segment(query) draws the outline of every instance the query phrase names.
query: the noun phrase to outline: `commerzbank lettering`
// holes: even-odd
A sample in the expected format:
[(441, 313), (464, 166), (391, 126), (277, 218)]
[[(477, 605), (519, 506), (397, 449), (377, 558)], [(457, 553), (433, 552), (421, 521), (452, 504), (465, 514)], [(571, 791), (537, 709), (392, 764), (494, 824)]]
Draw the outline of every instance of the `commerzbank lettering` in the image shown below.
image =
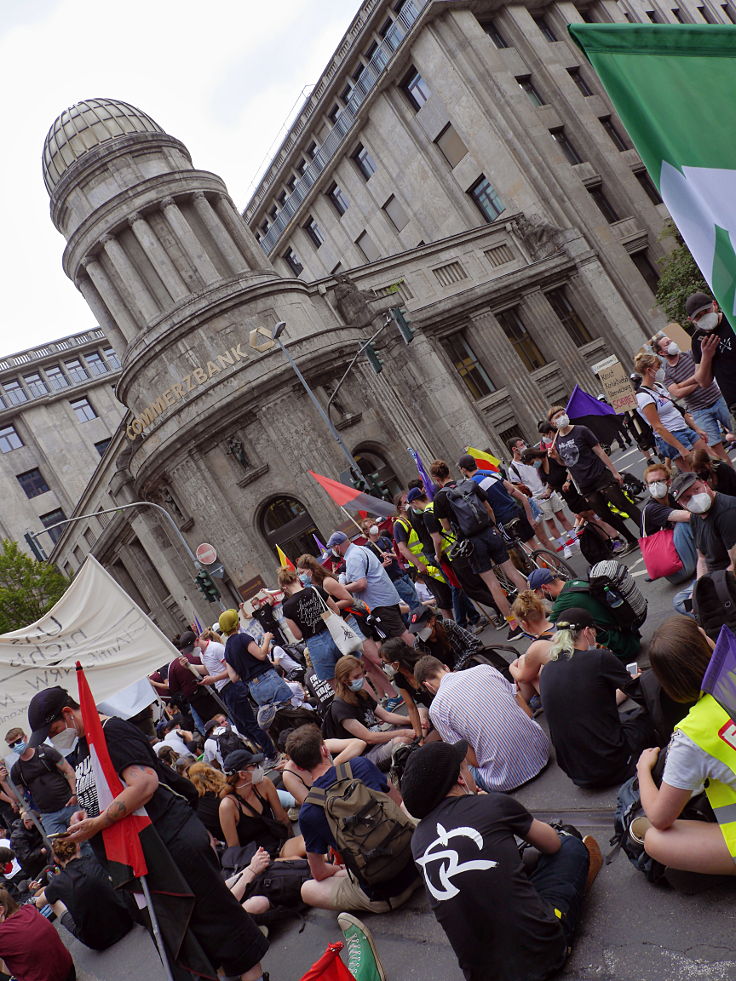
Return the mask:
[(132, 441), (142, 434), (145, 429), (169, 407), (185, 399), (188, 394), (207, 382), (215, 375), (240, 361), (247, 360), (248, 354), (239, 342), (223, 354), (218, 355), (215, 360), (208, 360), (205, 366), (193, 368), (190, 373), (182, 377), (181, 382), (173, 385), (162, 393), (158, 399), (150, 404), (129, 423), (126, 429), (126, 434)]

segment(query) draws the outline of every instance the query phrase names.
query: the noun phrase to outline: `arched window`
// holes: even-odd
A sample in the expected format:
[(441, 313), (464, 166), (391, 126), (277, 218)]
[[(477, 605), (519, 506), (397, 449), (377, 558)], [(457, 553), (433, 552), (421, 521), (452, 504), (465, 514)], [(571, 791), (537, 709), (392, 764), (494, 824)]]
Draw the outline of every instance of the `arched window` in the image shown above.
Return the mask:
[(304, 553), (318, 555), (319, 551), (313, 537), (314, 534), (324, 540), (307, 510), (297, 499), (287, 496), (280, 496), (267, 503), (261, 512), (260, 523), (262, 533), (273, 553), (277, 544), (293, 562)]
[(403, 490), (403, 484), (385, 458), (371, 448), (358, 448), (354, 453), (354, 458), (364, 476), (369, 479), (373, 474), (381, 485), (386, 487), (389, 497), (392, 498)]

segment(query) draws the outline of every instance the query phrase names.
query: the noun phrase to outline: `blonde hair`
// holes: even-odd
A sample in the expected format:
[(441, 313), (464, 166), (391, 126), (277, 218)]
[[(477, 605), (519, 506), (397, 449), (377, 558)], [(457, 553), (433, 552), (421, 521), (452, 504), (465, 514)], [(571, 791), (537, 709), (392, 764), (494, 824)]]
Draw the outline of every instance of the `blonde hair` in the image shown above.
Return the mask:
[(658, 463), (652, 464), (646, 467), (643, 473), (643, 478), (646, 484), (647, 480), (647, 477), (656, 472), (663, 471), (666, 475), (667, 479), (672, 479), (673, 474), (671, 466), (668, 460), (664, 463)]
[(298, 582), (298, 576), (295, 570), (284, 567), (279, 567), (277, 574), (277, 581), (279, 586), (283, 588), (283, 587), (292, 585)]
[(634, 358), (634, 370), (643, 375), (656, 370), (661, 366), (661, 359), (655, 354), (639, 351)]
[(532, 590), (527, 589), (520, 592), (512, 604), (511, 611), (512, 615), (519, 620), (528, 622), (541, 620), (547, 618), (547, 611), (540, 597)]
[(202, 639), (219, 643), (223, 643), (222, 636), (214, 630), (210, 628), (208, 628), (200, 635)]
[(350, 689), (348, 682), (349, 675), (358, 668), (363, 669), (363, 664), (359, 659), (351, 655), (346, 655), (339, 658), (335, 666), (335, 692), (337, 697), (352, 704), (358, 704), (362, 693), (361, 691), (355, 692)]
[(190, 766), (187, 776), (189, 780), (193, 783), (200, 797), (208, 792), (213, 792), (220, 796), (229, 792), (226, 779), (220, 771), (202, 762), (196, 762)]
[(552, 640), (548, 655), (549, 661), (556, 661), (563, 652), (568, 659), (572, 657), (575, 649), (575, 641), (579, 631), (571, 629), (571, 625), (566, 624), (560, 624)]

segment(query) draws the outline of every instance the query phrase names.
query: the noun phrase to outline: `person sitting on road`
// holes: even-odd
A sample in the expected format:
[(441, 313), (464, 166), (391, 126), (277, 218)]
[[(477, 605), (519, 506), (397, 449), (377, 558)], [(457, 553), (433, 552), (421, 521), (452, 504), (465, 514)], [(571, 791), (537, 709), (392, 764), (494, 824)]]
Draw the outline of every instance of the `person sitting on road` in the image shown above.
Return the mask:
[(690, 512), (683, 508), (677, 509), (670, 498), (669, 493), (673, 477), (669, 462), (652, 464), (644, 470), (643, 479), (649, 491), (650, 497), (641, 510), (642, 516), (642, 535), (646, 537), (665, 529), (674, 531), (673, 544), (683, 566), (681, 570), (665, 577), (667, 581), (674, 585), (689, 581), (695, 573), (697, 557), (692, 531)]
[[(707, 874), (736, 875), (736, 837), (734, 833), (733, 813), (736, 808), (736, 749), (732, 740), (725, 737), (734, 730), (729, 714), (711, 695), (701, 691), (703, 676), (711, 659), (712, 645), (694, 621), (686, 617), (672, 616), (657, 629), (649, 643), (649, 654), (653, 671), (667, 695), (678, 703), (695, 702), (685, 718), (676, 724), (674, 734), (668, 748), (661, 785), (657, 788), (651, 773), (660, 752), (657, 748), (644, 749), (639, 759), (637, 770), (642, 806), (651, 825), (644, 836), (644, 849), (653, 859), (671, 868)], [(692, 796), (704, 788), (718, 823), (679, 819), (679, 815)]]
[(32, 879), (36, 879), (42, 869), (50, 863), (50, 858), (43, 837), (37, 828), (29, 811), (24, 809), (10, 832), (10, 845), (24, 873)]
[(221, 793), (219, 816), (227, 847), (248, 845), (252, 841), (264, 847), (272, 858), (291, 858), (304, 857), (304, 842), (301, 835), (294, 837), (288, 816), (281, 803), (276, 789), (271, 780), (265, 776), (262, 766), (263, 754), (254, 754), (244, 750), (237, 750), (227, 755), (224, 764), (226, 786)]
[(513, 661), (509, 666), (509, 670), (523, 698), (531, 705), (533, 697), (538, 696), (541, 670), (548, 661), (552, 638), (555, 632), (554, 624), (549, 620), (547, 611), (541, 599), (532, 589), (521, 591), (512, 605), (512, 610), (525, 633), (534, 639), (526, 652)]
[(518, 788), (538, 775), (548, 763), (550, 746), (546, 734), (532, 718), (528, 707), (514, 686), (495, 668), (483, 664), (454, 673), (434, 657), (424, 655), (414, 667), (415, 679), (434, 697), (429, 709), (430, 718), (443, 742), (453, 743), (464, 738), (469, 744), (468, 759), (474, 779), (480, 789), (509, 791)]
[(220, 770), (216, 769), (205, 762), (196, 762), (190, 766), (187, 776), (195, 787), (199, 796), (196, 805), (196, 811), (197, 815), (214, 839), (219, 842), (225, 842), (225, 836), (220, 822), (219, 811), (222, 797), (230, 792), (226, 779)]
[(698, 577), (704, 573), (727, 569), (733, 573), (736, 569), (736, 498), (718, 493), (695, 473), (677, 475), (671, 486), (671, 495), (674, 501), (693, 515), (691, 526), (698, 557), (697, 567)]
[[(337, 847), (323, 808), (307, 801), (300, 808), (299, 823), (304, 835), (308, 861), (313, 878), (302, 885), (302, 900), (310, 906), (334, 910), (350, 910), (384, 913), (400, 907), (408, 900), (419, 884), (417, 872), (410, 855), (388, 880), (369, 886), (344, 868), (326, 860), (326, 854)], [(295, 763), (310, 774), (313, 789), (326, 790), (337, 778), (333, 761), (317, 727), (312, 725), (304, 725), (295, 730), (290, 739), (290, 752)], [(375, 790), (388, 794), (396, 804), (401, 805), (400, 794), (369, 759), (363, 757), (349, 761), (353, 777)]]
[(635, 680), (611, 652), (597, 646), (597, 626), (589, 612), (581, 608), (570, 608), (560, 617), (540, 681), (541, 699), (559, 766), (577, 786), (589, 788), (619, 785), (633, 774), (641, 750), (653, 737), (647, 715), (639, 709), (622, 718), (617, 706), (625, 701), (627, 691), (635, 688)]
[[(378, 765), (389, 760), (395, 747), (403, 742), (410, 742), (416, 737), (421, 739), (421, 733), (408, 726), (409, 721), (406, 717), (387, 711), (378, 705), (373, 698), (364, 691), (365, 673), (361, 661), (349, 654), (340, 658), (335, 667), (335, 685), (336, 695), (327, 712), (323, 725), (323, 733), (328, 738), (346, 739), (355, 738), (363, 740), (368, 747), (362, 755)], [(392, 727), (389, 731), (382, 728), (381, 723), (389, 723)]]
[(18, 905), (7, 889), (0, 887), (0, 962), (4, 962), (3, 969), (9, 971), (10, 975), (20, 979), (37, 979), (41, 981), (75, 981), (77, 976), (72, 958), (53, 925), (31, 904)]
[(697, 450), (693, 453), (692, 460), (693, 470), (702, 480), (706, 481), (714, 491), (729, 496), (736, 497), (736, 472), (730, 462), (726, 463), (721, 460), (714, 460), (706, 451)]
[(402, 695), (408, 712), (408, 716), (415, 733), (421, 732), (421, 738), (426, 738), (431, 726), (428, 709), (433, 697), (422, 686), (417, 683), (413, 672), (417, 661), (423, 656), (423, 652), (416, 646), (412, 648), (404, 642), (402, 638), (390, 638), (381, 645), (380, 654), (384, 664), (384, 669)]
[(427, 609), (411, 615), (409, 629), (415, 638), (415, 650), (421, 655), (431, 655), (441, 661), (451, 670), (460, 670), (467, 661), (483, 649), (483, 643), (479, 638), (460, 626), (453, 620), (449, 620), (441, 616), (434, 609)]
[(53, 842), (53, 857), (62, 870), (50, 878), (48, 885), (35, 896), (34, 902), (39, 909), (49, 903), (64, 927), (85, 946), (98, 951), (106, 950), (129, 933), (134, 924), (132, 896), (128, 904), (124, 894), (114, 889), (110, 877), (94, 857), (82, 855), (78, 843), (60, 837)]
[(549, 618), (554, 624), (570, 607), (583, 608), (592, 616), (599, 632), (599, 642), (625, 663), (636, 660), (641, 647), (641, 636), (638, 629), (625, 630), (619, 626), (609, 608), (590, 594), (589, 583), (583, 579), (564, 581), (548, 569), (534, 569), (528, 578), (529, 588), (551, 602)]
[[(288, 758), (282, 772), (284, 787), (294, 798), (296, 805), (302, 805), (312, 785), (312, 778), (310, 773), (302, 769), (294, 762), (289, 749), (291, 736), (298, 729), (292, 729), (286, 738), (285, 749)], [(331, 755), (335, 766), (360, 756), (365, 752), (367, 745), (363, 740), (356, 738), (349, 739), (325, 739), (324, 743)]]
[[(581, 910), (583, 897), (602, 866), (602, 856), (597, 841), (567, 824), (558, 830), (534, 818), (518, 801), (503, 793), (477, 794), (466, 761), (468, 745), (462, 740), (453, 744), (433, 743), (415, 751), (408, 759), (400, 782), (406, 808), (419, 822), (412, 839), (412, 853), (424, 880), (432, 910), (450, 942), (467, 981), (517, 981), (546, 978), (559, 971), (568, 956)], [(527, 841), (542, 853), (533, 871), (527, 875), (520, 858), (516, 838)]]

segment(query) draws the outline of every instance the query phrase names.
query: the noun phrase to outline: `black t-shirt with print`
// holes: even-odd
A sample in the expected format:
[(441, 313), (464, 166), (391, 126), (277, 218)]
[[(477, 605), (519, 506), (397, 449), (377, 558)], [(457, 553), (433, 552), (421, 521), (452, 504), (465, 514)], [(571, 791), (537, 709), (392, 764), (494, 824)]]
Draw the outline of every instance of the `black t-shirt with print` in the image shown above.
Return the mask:
[(327, 594), (322, 588), (312, 584), (297, 592), (284, 601), (282, 608), (283, 615), (297, 624), (305, 641), (317, 634), (324, 632), (327, 627), (322, 617), (327, 605)]
[(712, 362), (713, 375), (729, 407), (736, 405), (736, 335), (725, 315), (722, 315), (721, 323), (715, 331), (707, 332), (696, 330), (692, 337), (692, 354), (695, 361), (698, 365), (702, 361), (701, 348), (702, 341), (709, 336), (717, 335), (719, 339), (718, 347)]
[(566, 944), (562, 929), (552, 907), (543, 900), (532, 884), (524, 868), (514, 837), (526, 837), (532, 822), (532, 815), (518, 802), (506, 794), (492, 792), (486, 795), (445, 798), (417, 827), (412, 838), (412, 854), (423, 877), (432, 910), (447, 935), (466, 978), (471, 981), (540, 981), (565, 962)]
[(567, 468), (570, 472), (579, 488), (583, 494), (591, 491), (602, 485), (607, 469), (603, 463), (593, 451), (593, 447), (599, 444), (599, 440), (588, 427), (581, 425), (573, 425), (572, 430), (565, 435), (558, 434), (555, 447)]
[(338, 738), (343, 739), (354, 737), (342, 724), (346, 720), (355, 719), (368, 729), (372, 729), (380, 724), (380, 720), (374, 715), (377, 704), (370, 696), (359, 697), (357, 705), (336, 697), (330, 706), (323, 725), (323, 731), (326, 738)]

